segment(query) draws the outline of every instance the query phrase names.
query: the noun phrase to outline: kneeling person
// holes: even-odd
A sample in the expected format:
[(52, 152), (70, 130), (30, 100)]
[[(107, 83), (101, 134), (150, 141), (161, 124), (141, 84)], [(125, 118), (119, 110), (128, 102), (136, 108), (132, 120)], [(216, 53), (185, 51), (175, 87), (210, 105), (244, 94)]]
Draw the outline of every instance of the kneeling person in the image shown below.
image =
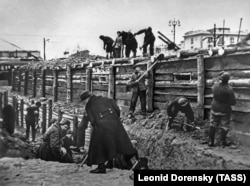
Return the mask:
[(46, 132), (43, 137), (43, 142), (40, 147), (38, 153), (38, 158), (39, 158), (46, 161), (58, 161), (64, 163), (71, 163), (73, 162), (72, 157), (67, 151), (66, 149), (62, 147), (62, 143), (61, 140), (64, 136), (66, 133), (66, 132), (70, 127), (70, 122), (67, 120), (63, 120), (59, 123), (57, 123), (51, 126)]

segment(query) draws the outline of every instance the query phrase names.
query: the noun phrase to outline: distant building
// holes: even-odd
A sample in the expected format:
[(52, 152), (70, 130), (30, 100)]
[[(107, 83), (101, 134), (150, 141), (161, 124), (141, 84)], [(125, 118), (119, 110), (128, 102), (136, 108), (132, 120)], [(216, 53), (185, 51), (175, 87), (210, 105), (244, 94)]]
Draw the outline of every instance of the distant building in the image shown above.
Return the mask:
[(83, 51), (78, 51), (75, 53), (70, 55), (70, 57), (84, 58), (88, 58), (89, 56), (89, 50), (81, 50)]
[[(213, 45), (214, 39), (213, 41), (214, 33), (214, 29), (209, 29), (207, 30), (199, 30), (186, 32), (184, 36), (183, 48), (185, 50), (206, 49), (212, 47)], [(216, 34), (215, 34), (217, 39), (216, 42), (216, 46), (223, 46), (223, 29), (224, 31), (224, 46), (232, 45), (237, 43), (238, 33), (239, 32), (231, 32), (230, 28), (216, 28)], [(239, 41), (240, 41), (247, 35), (247, 31), (241, 31)]]
[(27, 51), (25, 50), (17, 50), (13, 51), (0, 51), (0, 58), (22, 58), (20, 59), (25, 58), (34, 58), (34, 56), (38, 58), (40, 58), (40, 51), (34, 50)]

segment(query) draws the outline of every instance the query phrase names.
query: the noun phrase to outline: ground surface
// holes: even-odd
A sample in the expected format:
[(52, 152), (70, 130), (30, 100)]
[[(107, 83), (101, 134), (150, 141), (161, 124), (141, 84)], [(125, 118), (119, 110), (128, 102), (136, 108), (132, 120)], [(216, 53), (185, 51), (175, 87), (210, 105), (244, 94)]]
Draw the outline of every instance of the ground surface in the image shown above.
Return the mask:
[[(233, 143), (230, 147), (222, 148), (217, 140), (217, 147), (212, 148), (208, 148), (207, 144), (202, 144), (207, 140), (208, 122), (203, 122), (197, 123), (202, 129), (188, 132), (180, 130), (180, 123), (182, 123), (182, 116), (178, 117), (176, 120), (174, 129), (166, 130), (167, 116), (165, 111), (156, 111), (145, 118), (137, 114), (134, 119), (123, 118), (123, 123), (130, 137), (135, 143), (141, 157), (147, 157), (149, 161), (149, 168), (152, 169), (250, 169), (250, 154), (249, 150), (238, 143), (231, 141), (231, 134), (228, 139)], [(25, 132), (24, 128), (17, 128), (15, 136), (11, 137), (0, 131), (0, 185), (87, 185), (98, 185), (102, 186), (109, 185), (133, 185), (133, 181), (129, 179), (130, 171), (116, 169), (107, 171), (107, 174), (101, 175), (90, 174), (91, 167), (79, 167), (79, 164), (63, 164), (55, 162), (47, 162), (37, 159), (33, 159), (41, 134), (38, 138), (38, 143), (26, 143), (21, 140)], [(63, 108), (65, 112), (64, 116), (68, 117), (73, 111), (75, 107), (81, 109), (82, 106), (58, 102), (54, 104), (54, 109)]]

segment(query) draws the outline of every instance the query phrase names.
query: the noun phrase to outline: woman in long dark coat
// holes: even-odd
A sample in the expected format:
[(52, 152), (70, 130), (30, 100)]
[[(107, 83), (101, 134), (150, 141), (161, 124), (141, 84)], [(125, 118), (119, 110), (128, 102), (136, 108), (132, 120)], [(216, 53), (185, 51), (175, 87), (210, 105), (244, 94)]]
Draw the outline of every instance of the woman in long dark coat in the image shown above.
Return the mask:
[(99, 96), (91, 95), (87, 90), (80, 95), (82, 101), (85, 100), (86, 104), (85, 110), (87, 114), (83, 117), (88, 118), (84, 120), (86, 124), (90, 121), (93, 128), (88, 154), (87, 163), (88, 166), (94, 165), (98, 165), (98, 167), (90, 172), (93, 173), (106, 173), (105, 162), (111, 160), (119, 155), (131, 155), (137, 153), (133, 146), (120, 120), (120, 111), (117, 105), (114, 100), (107, 98)]

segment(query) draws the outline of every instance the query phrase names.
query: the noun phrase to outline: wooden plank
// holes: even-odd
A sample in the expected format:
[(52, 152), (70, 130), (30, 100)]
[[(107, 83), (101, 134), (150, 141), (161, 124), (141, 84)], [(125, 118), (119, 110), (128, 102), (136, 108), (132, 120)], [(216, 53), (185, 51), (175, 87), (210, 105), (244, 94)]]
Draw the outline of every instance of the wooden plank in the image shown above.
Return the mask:
[(158, 81), (173, 81), (174, 80), (174, 76), (173, 73), (169, 73), (165, 74), (155, 74), (155, 80)]
[(197, 112), (198, 116), (200, 119), (204, 119), (204, 101), (205, 85), (205, 78), (204, 63), (204, 59), (203, 55), (199, 55), (197, 58), (197, 71), (198, 75), (197, 84), (197, 97), (198, 107)]
[(128, 81), (129, 80), (116, 80), (115, 83), (117, 85), (127, 85)]
[(187, 87), (186, 88), (196, 87), (197, 85), (197, 81), (193, 80), (194, 81), (173, 81), (175, 82), (171, 81), (155, 81), (155, 87), (174, 87), (178, 88), (177, 87), (183, 88)]
[[(226, 73), (227, 71), (230, 75), (230, 79), (250, 79), (250, 70), (227, 70)], [(204, 74), (206, 74), (206, 79), (212, 79), (216, 77), (218, 77), (220, 71), (208, 71)]]
[(117, 74), (119, 75), (115, 75), (115, 79), (118, 80), (129, 80), (131, 76), (131, 74)]
[(127, 92), (128, 90), (127, 85), (116, 85), (115, 88), (115, 92)]
[(186, 88), (184, 92), (182, 89), (183, 88), (177, 88), (171, 87), (169, 88), (155, 88), (154, 90), (154, 94), (163, 94), (163, 95), (167, 94), (165, 95), (170, 94), (178, 95), (189, 96), (197, 96), (197, 88), (195, 87)]
[(75, 89), (85, 89), (86, 87), (86, 83), (72, 83), (72, 88)]
[(160, 63), (156, 64), (156, 68), (155, 72), (158, 73), (166, 72), (170, 73), (175, 72), (197, 72), (197, 70), (196, 57), (195, 59), (183, 60), (176, 61), (172, 61), (165, 63)]
[(221, 56), (217, 57), (205, 58), (205, 69), (209, 71), (214, 70), (250, 70), (250, 54), (243, 54), (239, 55), (235, 55)]
[(132, 94), (132, 92), (116, 92), (116, 93), (115, 97), (116, 95), (115, 99), (126, 100), (131, 100)]
[(92, 90), (99, 90), (104, 91), (108, 91), (108, 89), (109, 85), (107, 84), (101, 84), (103, 83), (95, 84), (97, 83), (92, 83)]
[[(234, 89), (235, 96), (237, 100), (250, 100), (250, 96), (249, 91), (250, 93), (250, 88), (248, 89), (240, 89), (234, 88), (233, 91)], [(206, 88), (205, 91), (205, 97), (207, 97), (208, 99), (208, 97), (212, 98), (213, 97), (212, 93), (212, 89), (210, 88)]]
[(108, 92), (106, 91), (102, 91), (94, 90), (91, 92), (95, 95), (99, 96), (108, 97)]
[[(233, 87), (250, 87), (250, 79), (232, 79), (234, 80), (229, 80), (229, 85), (231, 85)], [(206, 81), (206, 87), (211, 87), (215, 84), (216, 80), (214, 79), (209, 79), (207, 80)]]
[(186, 96), (179, 94), (180, 95), (172, 94), (156, 95), (158, 94), (155, 95), (153, 100), (156, 102), (168, 102), (173, 100), (177, 98), (178, 97), (185, 97), (191, 101), (197, 101), (197, 97), (195, 96), (190, 96), (184, 95)]
[(134, 72), (133, 65), (128, 65), (130, 66), (116, 66), (116, 73), (115, 71), (116, 75), (125, 74), (132, 74)]

